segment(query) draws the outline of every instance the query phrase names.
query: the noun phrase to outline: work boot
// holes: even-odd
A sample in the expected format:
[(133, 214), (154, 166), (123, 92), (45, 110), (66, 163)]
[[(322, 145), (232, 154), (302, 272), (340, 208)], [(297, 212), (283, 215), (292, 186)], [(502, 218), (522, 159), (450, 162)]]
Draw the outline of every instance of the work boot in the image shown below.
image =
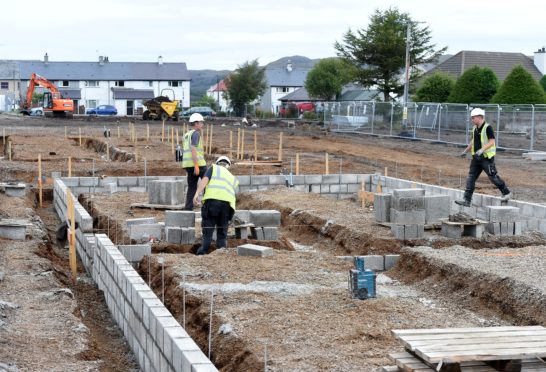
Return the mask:
[(455, 203), (462, 206), (466, 207), (470, 207), (471, 205), (471, 201), (464, 199), (460, 200), (456, 200)]
[(201, 247), (197, 250), (196, 255), (204, 255), (208, 253), (208, 252), (203, 249), (203, 247)]
[(503, 195), (500, 199), (501, 199), (501, 201), (505, 202), (510, 200), (512, 196), (512, 194), (513, 193), (509, 192), (508, 193)]

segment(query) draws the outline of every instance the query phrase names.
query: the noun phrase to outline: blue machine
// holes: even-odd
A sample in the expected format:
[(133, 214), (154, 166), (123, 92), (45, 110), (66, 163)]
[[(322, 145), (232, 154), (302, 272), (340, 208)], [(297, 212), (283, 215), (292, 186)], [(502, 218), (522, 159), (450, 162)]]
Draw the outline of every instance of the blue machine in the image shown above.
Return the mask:
[(354, 257), (354, 261), (356, 269), (350, 270), (349, 281), (349, 287), (353, 298), (357, 298), (362, 300), (376, 297), (376, 274), (372, 270), (368, 270), (364, 268), (364, 257)]

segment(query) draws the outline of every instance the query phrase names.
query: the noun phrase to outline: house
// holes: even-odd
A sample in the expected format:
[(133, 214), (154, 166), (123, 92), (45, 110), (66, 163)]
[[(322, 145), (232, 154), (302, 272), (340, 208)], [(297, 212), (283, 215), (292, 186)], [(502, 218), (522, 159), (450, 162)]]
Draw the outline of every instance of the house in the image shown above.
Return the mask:
[(135, 115), (143, 106), (144, 101), (160, 95), (166, 95), (173, 99), (180, 100), (183, 107), (189, 106), (190, 100), (190, 78), (185, 63), (164, 63), (161, 56), (157, 62), (110, 62), (108, 56), (100, 56), (98, 62), (52, 62), (46, 53), (43, 60), (18, 60), (21, 86), (20, 93), (21, 98), (25, 96), (31, 74), (36, 73), (44, 77), (55, 84), (64, 95), (72, 99), (79, 113), (84, 113), (85, 109), (92, 108), (105, 104), (116, 106), (119, 115)]
[(267, 83), (267, 88), (260, 100), (259, 106), (262, 110), (271, 112), (278, 114), (282, 103), (280, 99), (290, 93), (298, 89), (303, 87), (308, 73), (313, 68), (313, 61), (307, 58), (301, 57), (296, 57), (297, 63), (293, 64), (291, 59), (286, 60), (286, 65), (280, 65), (283, 59), (270, 64), (265, 67), (265, 75)]
[(533, 58), (520, 53), (493, 52), (475, 51), (462, 51), (454, 55), (427, 72), (424, 77), (438, 71), (442, 71), (451, 74), (457, 79), (467, 70), (474, 66), (485, 67), (492, 69), (500, 81), (503, 81), (516, 65), (522, 65), (538, 82), (546, 72), (546, 51), (544, 47), (535, 52)]
[(0, 63), (0, 112), (5, 112), (17, 109), (16, 105), (19, 95), (18, 93), (20, 88), (19, 67), (17, 61), (3, 60)]
[(227, 88), (224, 79), (210, 87), (206, 92), (207, 96), (214, 98), (217, 103), (217, 110), (227, 112), (229, 108), (229, 102), (227, 99)]

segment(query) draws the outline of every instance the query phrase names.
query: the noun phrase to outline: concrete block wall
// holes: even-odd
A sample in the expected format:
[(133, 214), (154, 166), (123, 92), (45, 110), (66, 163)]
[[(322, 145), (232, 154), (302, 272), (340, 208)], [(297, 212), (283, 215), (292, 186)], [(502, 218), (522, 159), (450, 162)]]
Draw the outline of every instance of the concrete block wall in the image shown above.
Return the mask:
[(96, 256), (94, 261), (93, 278), (105, 295), (106, 302), (113, 317), (124, 334), (143, 371), (218, 371), (214, 366), (139, 275), (105, 234), (96, 234)]
[[(67, 186), (60, 179), (56, 179), (54, 183), (54, 207), (61, 220), (68, 222), (67, 217)], [(87, 233), (93, 233), (93, 219), (81, 204), (77, 200), (78, 193), (73, 193), (74, 198), (75, 220), (78, 224), (80, 230)]]

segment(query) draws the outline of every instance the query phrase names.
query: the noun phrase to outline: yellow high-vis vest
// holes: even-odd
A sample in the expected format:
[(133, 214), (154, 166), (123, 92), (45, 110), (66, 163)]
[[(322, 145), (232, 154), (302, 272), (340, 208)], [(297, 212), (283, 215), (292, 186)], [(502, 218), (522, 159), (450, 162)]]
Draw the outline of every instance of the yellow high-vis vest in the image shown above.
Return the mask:
[[(183, 155), (182, 168), (194, 168), (194, 163), (192, 158), (191, 145), (191, 138), (195, 130), (190, 130), (184, 135), (183, 140)], [(202, 136), (199, 137), (199, 142), (196, 148), (197, 162), (197, 166), (201, 167), (206, 165), (202, 140)]]
[(235, 196), (239, 183), (236, 177), (231, 174), (225, 167), (212, 164), (212, 175), (207, 186), (202, 200), (212, 199), (225, 201), (229, 203), (232, 209), (235, 210), (236, 198)]
[[(489, 141), (489, 140), (486, 133), (488, 129), (486, 128), (490, 126), (488, 123), (484, 123), (482, 128), (481, 131), (481, 141), (482, 147), (486, 145)], [(496, 145), (493, 145), (493, 146), (486, 150), (483, 154), (484, 157), (489, 159), (496, 155)], [(474, 143), (474, 136), (475, 130), (473, 130), (472, 133), (472, 149), (471, 154), (473, 155), (475, 154)]]

